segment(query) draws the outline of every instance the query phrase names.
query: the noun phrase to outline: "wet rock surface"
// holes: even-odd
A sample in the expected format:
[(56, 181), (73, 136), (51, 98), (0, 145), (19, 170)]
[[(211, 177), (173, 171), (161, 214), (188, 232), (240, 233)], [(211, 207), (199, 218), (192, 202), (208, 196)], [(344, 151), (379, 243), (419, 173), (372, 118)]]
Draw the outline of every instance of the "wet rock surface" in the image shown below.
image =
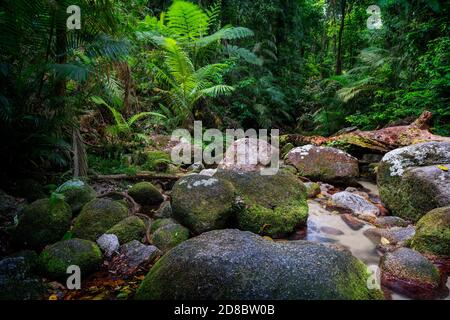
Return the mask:
[(354, 215), (359, 216), (367, 215), (375, 217), (379, 214), (379, 209), (374, 205), (360, 195), (346, 191), (340, 192), (333, 195), (331, 199), (334, 205), (340, 207), (345, 208), (350, 210)]
[(409, 297), (423, 299), (436, 297), (443, 294), (445, 290), (443, 284), (440, 273), (434, 265), (418, 252), (407, 248), (400, 248), (392, 252), (388, 253), (381, 259), (380, 266), (382, 270), (382, 284), (389, 288), (400, 291)]

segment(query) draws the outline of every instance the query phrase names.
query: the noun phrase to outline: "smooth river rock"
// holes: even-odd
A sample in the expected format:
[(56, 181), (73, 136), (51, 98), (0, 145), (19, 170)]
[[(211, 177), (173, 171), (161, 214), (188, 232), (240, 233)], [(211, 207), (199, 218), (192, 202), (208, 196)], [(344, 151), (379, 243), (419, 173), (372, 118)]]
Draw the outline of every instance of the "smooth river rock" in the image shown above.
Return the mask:
[(304, 241), (274, 242), (254, 234), (233, 229), (227, 229), (208, 232), (187, 241), (173, 249), (154, 265), (137, 291), (136, 298), (142, 300), (151, 299), (162, 300), (169, 299), (184, 300), (207, 299), (219, 300), (280, 299), (379, 299), (383, 297), (381, 291), (368, 289), (366, 284), (368, 276), (366, 266), (347, 251), (320, 244)]

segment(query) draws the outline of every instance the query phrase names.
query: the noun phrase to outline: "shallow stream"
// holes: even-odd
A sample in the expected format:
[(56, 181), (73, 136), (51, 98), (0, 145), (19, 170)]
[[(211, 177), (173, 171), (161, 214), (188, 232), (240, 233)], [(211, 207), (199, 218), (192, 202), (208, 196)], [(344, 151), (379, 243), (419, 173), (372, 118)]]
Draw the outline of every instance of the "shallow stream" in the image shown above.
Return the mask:
[[(321, 204), (314, 200), (308, 200), (309, 210), (309, 215), (306, 233), (304, 240), (323, 243), (331, 243), (343, 246), (350, 250), (354, 256), (358, 258), (368, 266), (378, 266), (382, 254), (377, 249), (377, 244), (364, 235), (364, 231), (374, 227), (374, 226), (366, 222), (360, 230), (354, 230), (347, 225), (342, 219), (339, 214), (333, 213), (323, 208)], [(377, 194), (378, 191), (375, 184), (364, 182), (360, 183), (373, 194)], [(407, 297), (393, 292), (391, 296), (395, 300), (409, 299)], [(447, 286), (450, 290), (450, 277), (447, 281)], [(450, 301), (450, 294), (444, 299)]]

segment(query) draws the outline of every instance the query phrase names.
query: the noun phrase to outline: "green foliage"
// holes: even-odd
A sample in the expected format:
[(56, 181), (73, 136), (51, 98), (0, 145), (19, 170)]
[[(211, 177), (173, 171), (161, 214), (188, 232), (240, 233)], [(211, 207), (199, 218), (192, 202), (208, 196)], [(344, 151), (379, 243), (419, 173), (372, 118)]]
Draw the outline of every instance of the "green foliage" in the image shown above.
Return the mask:
[[(257, 56), (245, 48), (229, 45), (223, 45), (222, 42), (236, 40), (253, 36), (253, 32), (247, 28), (226, 26), (216, 30), (220, 6), (218, 2), (208, 10), (203, 10), (197, 5), (184, 1), (178, 0), (173, 3), (166, 13), (162, 13), (159, 19), (147, 16), (139, 25), (137, 35), (138, 39), (149, 42), (157, 48), (152, 51), (151, 58), (148, 64), (152, 71), (153, 77), (159, 87), (156, 92), (163, 94), (163, 108), (169, 106), (171, 116), (175, 125), (194, 119), (194, 108), (201, 100), (227, 95), (236, 89), (232, 86), (224, 84), (224, 76), (234, 65), (233, 60), (241, 58), (250, 63), (261, 64)], [(215, 63), (210, 63), (214, 56), (223, 61)]]
[(162, 118), (166, 118), (165, 116), (159, 113), (153, 112), (143, 112), (133, 115), (129, 119), (125, 119), (121, 113), (116, 109), (112, 107), (108, 104), (100, 97), (96, 96), (92, 96), (91, 99), (95, 104), (107, 107), (113, 116), (115, 123), (107, 128), (108, 133), (112, 136), (115, 141), (119, 143), (122, 141), (129, 141), (134, 139), (136, 141), (142, 141), (148, 144), (150, 141), (148, 137), (144, 134), (140, 133), (136, 128), (137, 122), (142, 119), (150, 116)]

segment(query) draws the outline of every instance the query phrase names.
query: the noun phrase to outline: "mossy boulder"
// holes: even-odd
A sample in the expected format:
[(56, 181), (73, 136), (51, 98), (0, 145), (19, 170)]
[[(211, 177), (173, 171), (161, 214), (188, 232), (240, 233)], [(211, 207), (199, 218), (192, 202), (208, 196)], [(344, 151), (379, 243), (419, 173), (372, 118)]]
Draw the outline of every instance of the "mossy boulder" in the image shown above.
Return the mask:
[(45, 293), (45, 288), (41, 279), (33, 275), (33, 268), (25, 256), (15, 256), (13, 257), (8, 257), (0, 261), (0, 300), (38, 300), (42, 298)]
[(164, 198), (160, 192), (152, 183), (148, 182), (141, 182), (134, 185), (127, 193), (138, 203), (142, 205), (157, 205), (163, 202)]
[(161, 219), (154, 220), (149, 231), (153, 233), (155, 231), (159, 228), (166, 225), (171, 224), (178, 224), (176, 223), (178, 222), (171, 218), (165, 218)]
[(199, 175), (192, 175), (179, 180), (174, 187), (171, 194), (173, 215), (175, 219), (187, 227), (196, 234), (200, 234), (207, 231), (225, 228), (230, 220), (234, 211), (235, 199), (235, 189), (231, 183), (225, 180), (214, 177)]
[(214, 177), (230, 181), (234, 186), (239, 197), (240, 203), (240, 207), (237, 211), (236, 218), (239, 229), (273, 237), (283, 236), (294, 231), (295, 227), (305, 224), (308, 216), (308, 210), (306, 189), (303, 183), (293, 174), (284, 170), (280, 170), (277, 174), (273, 175), (264, 176), (257, 172), (241, 172), (229, 170), (219, 170)]
[(118, 223), (108, 230), (107, 229), (106, 234), (113, 234), (117, 236), (119, 240), (120, 244), (123, 244), (136, 240), (140, 241), (144, 236), (146, 232), (146, 226), (144, 221), (140, 218), (136, 216), (130, 216), (123, 220)]
[(334, 183), (344, 183), (351, 182), (359, 176), (358, 160), (352, 156), (341, 150), (329, 147), (321, 147), (309, 145), (308, 145), (292, 149), (286, 156), (286, 163), (296, 167), (300, 176), (303, 176), (315, 181), (320, 181)]
[(150, 271), (136, 293), (136, 298), (142, 300), (203, 300), (259, 300), (306, 299), (310, 300), (363, 299), (382, 299), (383, 295), (380, 290), (369, 290), (366, 283), (369, 276), (366, 266), (348, 251), (306, 241), (274, 242), (249, 232), (228, 229), (212, 231), (186, 241), (173, 249), (159, 260)]
[(159, 218), (171, 218), (172, 216), (172, 207), (170, 201), (166, 201), (162, 203), (156, 212), (155, 211), (154, 217)]
[(83, 206), (87, 203), (92, 200), (96, 197), (96, 193), (94, 189), (85, 182), (81, 180), (77, 179), (73, 179), (65, 182), (55, 190), (58, 193), (64, 195), (66, 201), (71, 207), (73, 213), (75, 214), (79, 213)]
[(95, 241), (103, 234), (118, 223), (128, 217), (128, 208), (121, 203), (110, 199), (103, 198), (101, 199), (95, 199), (86, 204), (81, 211), (80, 215), (75, 219), (73, 228), (72, 230), (74, 237)]
[(313, 199), (314, 198), (321, 193), (321, 189), (319, 184), (315, 182), (306, 182), (308, 183), (304, 183), (307, 192), (307, 196), (309, 199)]
[(49, 278), (59, 280), (68, 278), (67, 268), (72, 265), (80, 266), (81, 276), (84, 277), (99, 269), (102, 263), (102, 254), (100, 248), (92, 241), (81, 239), (71, 239), (58, 242), (45, 248), (41, 253), (39, 257), (39, 267), (42, 273)]
[(72, 216), (72, 212), (70, 207), (65, 201), (58, 199), (53, 200), (49, 199), (42, 199), (36, 201), (25, 207), (24, 211), (19, 220), (18, 225), (13, 234), (13, 242), (20, 246), (21, 245), (32, 248), (41, 249), (45, 246), (61, 239), (69, 228)]
[(387, 254), (381, 258), (380, 264), (381, 270), (381, 280), (383, 285), (388, 288), (395, 290), (412, 298), (431, 298), (437, 295), (441, 286), (441, 278), (438, 270), (434, 265), (418, 252), (407, 248), (400, 248)]
[(152, 240), (153, 244), (161, 250), (161, 251), (166, 252), (175, 247), (181, 243), (189, 239), (189, 230), (185, 227), (179, 224), (175, 223), (171, 223), (160, 226), (152, 235)]
[(442, 256), (450, 257), (450, 206), (439, 208), (432, 210), (420, 219), (416, 226), (416, 232), (411, 244), (412, 248), (421, 252)]
[(397, 149), (386, 154), (380, 163), (377, 173), (377, 181), (381, 199), (387, 208), (391, 210), (393, 214), (402, 218), (415, 222), (432, 209), (446, 206), (450, 204), (450, 172), (441, 169), (440, 165), (445, 165), (450, 157), (450, 142), (428, 142)]

